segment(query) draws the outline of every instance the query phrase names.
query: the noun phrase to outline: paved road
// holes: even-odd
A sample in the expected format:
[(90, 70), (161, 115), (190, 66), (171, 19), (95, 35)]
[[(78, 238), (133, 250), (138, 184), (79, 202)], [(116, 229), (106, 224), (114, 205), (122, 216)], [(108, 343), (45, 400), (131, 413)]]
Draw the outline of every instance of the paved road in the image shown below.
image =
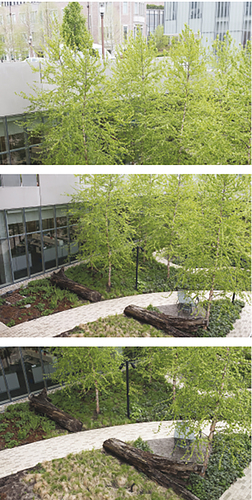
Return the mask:
[[(84, 450), (101, 449), (103, 443), (106, 439), (114, 437), (125, 441), (134, 440), (141, 436), (143, 440), (163, 440), (174, 436), (174, 432), (170, 420), (162, 423), (158, 433), (159, 422), (149, 422), (117, 426), (69, 434), (21, 446), (11, 449), (0, 451), (0, 478), (5, 477), (25, 469), (33, 467), (39, 463), (65, 457), (70, 453), (78, 453)], [(245, 477), (236, 481), (222, 496), (220, 500), (251, 500), (251, 466), (245, 470)], [(207, 434), (208, 428), (202, 430)]]
[[(0, 322), (0, 337), (53, 337), (72, 329), (76, 326), (90, 322), (95, 321), (100, 318), (104, 318), (111, 315), (122, 314), (125, 307), (131, 304), (134, 304), (142, 307), (146, 307), (150, 304), (157, 307), (175, 304), (178, 302), (177, 292), (168, 293), (162, 292), (124, 297), (103, 301), (82, 306), (72, 309), (46, 316), (8, 328)], [(235, 322), (234, 329), (228, 335), (228, 337), (249, 337), (251, 334), (251, 306), (247, 302), (241, 314), (241, 318)]]

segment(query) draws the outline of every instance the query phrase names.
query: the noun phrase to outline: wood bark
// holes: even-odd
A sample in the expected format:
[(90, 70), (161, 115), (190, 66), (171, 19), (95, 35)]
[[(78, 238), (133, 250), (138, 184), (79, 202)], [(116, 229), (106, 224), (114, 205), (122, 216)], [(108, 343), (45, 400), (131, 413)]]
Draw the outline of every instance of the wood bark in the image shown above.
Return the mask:
[(51, 399), (47, 395), (47, 391), (45, 387), (38, 396), (33, 395), (29, 395), (29, 402), (32, 407), (37, 411), (41, 413), (45, 414), (50, 418), (58, 423), (63, 427), (72, 432), (76, 432), (81, 431), (83, 426), (82, 422), (76, 419), (55, 406), (51, 403)]
[(92, 302), (97, 302), (101, 300), (102, 296), (99, 292), (90, 289), (68, 278), (67, 277), (64, 272), (64, 266), (57, 273), (53, 272), (50, 278), (51, 282), (56, 285), (63, 289), (68, 289), (72, 291), (82, 298), (83, 298)]
[(134, 318), (145, 323), (151, 324), (153, 326), (175, 336), (189, 337), (193, 332), (197, 332), (198, 326), (203, 326), (207, 323), (205, 319), (180, 318), (153, 311), (149, 311), (143, 308), (131, 304), (124, 309), (124, 314)]
[(105, 451), (128, 463), (147, 475), (151, 479), (155, 481), (162, 486), (168, 488), (172, 488), (175, 492), (186, 500), (200, 500), (184, 487), (188, 484), (189, 477), (192, 472), (196, 473), (200, 473), (202, 466), (191, 462), (186, 463), (182, 462), (175, 462), (158, 455), (138, 449), (120, 440), (113, 438), (107, 440), (102, 444)]

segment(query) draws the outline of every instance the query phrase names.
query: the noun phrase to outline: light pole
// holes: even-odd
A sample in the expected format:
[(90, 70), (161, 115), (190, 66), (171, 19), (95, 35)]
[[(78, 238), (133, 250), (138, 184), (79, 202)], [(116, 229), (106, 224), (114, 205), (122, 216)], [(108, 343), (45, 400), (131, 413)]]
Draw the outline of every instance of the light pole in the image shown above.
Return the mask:
[(29, 38), (29, 56), (32, 57), (33, 57), (32, 42), (32, 35), (30, 35)]
[(88, 29), (90, 32), (90, 23), (89, 10), (90, 6), (88, 1), (87, 3), (88, 17)]
[(129, 362), (133, 368), (136, 368), (133, 362), (127, 360), (121, 364), (119, 368), (120, 369), (122, 369), (126, 364), (126, 384), (127, 402), (127, 416), (129, 420), (130, 418), (130, 411), (129, 394)]
[(104, 51), (104, 16), (105, 10), (104, 5), (102, 2), (100, 5), (101, 27), (101, 31), (102, 47), (102, 58), (104, 59), (105, 56)]

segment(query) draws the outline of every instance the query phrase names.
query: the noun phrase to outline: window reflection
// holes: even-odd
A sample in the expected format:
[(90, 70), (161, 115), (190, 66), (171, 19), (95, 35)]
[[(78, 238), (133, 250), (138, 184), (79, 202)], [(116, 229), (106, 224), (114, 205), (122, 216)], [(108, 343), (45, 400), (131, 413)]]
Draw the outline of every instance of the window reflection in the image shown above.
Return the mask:
[(28, 208), (29, 209), (25, 209), (25, 213), (26, 227), (27, 233), (38, 231), (39, 231), (39, 210), (36, 208), (32, 209)]
[(7, 284), (12, 282), (12, 276), (11, 272), (10, 261), (8, 243), (7, 239), (0, 241), (0, 285), (2, 285)]
[(45, 269), (49, 269), (55, 267), (56, 267), (56, 237), (55, 232), (56, 231), (53, 230), (49, 231), (43, 232), (43, 245), (44, 253)]
[(29, 262), (30, 272), (31, 275), (36, 274), (42, 271), (43, 268), (42, 263), (42, 246), (41, 237), (40, 233), (32, 233), (27, 235), (28, 247)]
[[(32, 392), (39, 391), (43, 389), (45, 385), (45, 380), (48, 387), (54, 385), (50, 377), (54, 370), (53, 363), (53, 359), (51, 355), (47, 350), (38, 348), (24, 348), (7, 347), (3, 348), (0, 348), (0, 354), (2, 369), (0, 366), (0, 400), (1, 402), (9, 399), (5, 381), (6, 380), (11, 398), (14, 399), (20, 397), (28, 396), (28, 389)], [(23, 359), (23, 364), (21, 361), (21, 352)]]
[(26, 254), (25, 235), (21, 235), (10, 238), (10, 246), (11, 250), (12, 264), (14, 275), (14, 279), (17, 280), (27, 276), (27, 263)]
[(53, 207), (44, 207), (41, 209), (42, 215), (42, 226), (43, 230), (48, 229), (54, 228), (55, 224), (54, 223), (54, 212)]
[(7, 216), (8, 226), (9, 236), (11, 236), (24, 233), (24, 229), (23, 214), (22, 210), (15, 210), (11, 211), (7, 211)]

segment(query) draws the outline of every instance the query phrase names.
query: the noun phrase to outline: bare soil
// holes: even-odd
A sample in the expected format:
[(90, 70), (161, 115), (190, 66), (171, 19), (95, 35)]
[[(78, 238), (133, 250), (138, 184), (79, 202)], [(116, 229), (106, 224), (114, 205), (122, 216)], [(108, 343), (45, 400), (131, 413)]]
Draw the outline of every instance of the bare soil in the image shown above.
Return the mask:
[[(72, 308), (73, 304), (66, 298), (58, 302), (57, 306), (53, 310), (50, 303), (50, 299), (46, 299), (42, 294), (37, 294), (35, 301), (22, 307), (16, 303), (23, 299), (22, 290), (18, 289), (10, 294), (5, 294), (0, 297), (5, 301), (4, 305), (0, 305), (0, 321), (6, 325), (12, 321), (15, 321), (15, 325), (38, 318), (42, 316), (43, 312), (38, 309), (37, 306), (42, 303), (44, 307), (43, 311), (50, 310), (50, 314), (63, 311)], [(83, 304), (88, 302), (87, 301), (83, 301)]]

